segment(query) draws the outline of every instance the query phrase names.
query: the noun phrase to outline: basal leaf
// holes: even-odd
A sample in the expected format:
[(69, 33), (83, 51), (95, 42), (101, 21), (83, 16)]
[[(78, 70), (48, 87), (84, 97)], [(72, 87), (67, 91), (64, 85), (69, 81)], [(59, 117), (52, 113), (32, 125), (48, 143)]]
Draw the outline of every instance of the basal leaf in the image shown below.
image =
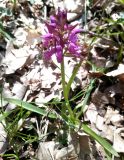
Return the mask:
[(50, 113), (44, 109), (40, 108), (29, 103), (21, 100), (9, 98), (3, 98), (10, 103), (14, 104), (18, 106), (23, 107), (23, 108), (28, 110), (42, 115), (47, 116), (51, 118), (57, 118), (56, 114), (52, 113)]
[(89, 135), (100, 144), (101, 144), (102, 147), (104, 147), (104, 149), (113, 155), (117, 157), (119, 157), (118, 153), (116, 151), (109, 142), (108, 142), (103, 138), (97, 134), (84, 123), (82, 125), (82, 129), (85, 130), (83, 131)]

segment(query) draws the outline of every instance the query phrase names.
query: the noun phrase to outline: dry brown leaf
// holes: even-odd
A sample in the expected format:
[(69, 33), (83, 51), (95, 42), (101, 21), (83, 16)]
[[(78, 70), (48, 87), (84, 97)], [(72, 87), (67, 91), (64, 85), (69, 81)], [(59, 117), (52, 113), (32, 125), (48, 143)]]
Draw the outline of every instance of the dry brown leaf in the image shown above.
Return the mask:
[(121, 133), (124, 133), (124, 128), (119, 128), (115, 130), (114, 135), (114, 142), (113, 146), (114, 148), (117, 152), (121, 152), (124, 153), (124, 139), (122, 136), (121, 138)]
[(90, 147), (91, 143), (90, 145), (90, 139), (88, 135), (82, 135), (84, 136), (79, 136), (79, 143), (80, 147), (79, 158), (80, 160), (85, 159), (85, 157), (89, 156), (89, 160), (90, 160), (91, 146)]
[[(12, 87), (12, 92), (13, 96), (10, 98), (14, 98), (17, 99), (22, 100), (26, 92), (27, 88), (28, 87), (23, 84), (21, 84), (21, 83), (16, 81), (14, 84), (13, 89)], [(16, 105), (14, 104), (8, 104), (6, 108), (7, 113), (9, 111), (10, 111), (16, 107)]]
[(46, 147), (45, 143), (41, 142), (40, 142), (38, 151), (37, 156), (38, 160), (53, 160), (53, 159), (49, 151)]
[(96, 120), (98, 113), (96, 106), (92, 103), (88, 106), (88, 108), (85, 114), (86, 114), (86, 117), (89, 121), (90, 119), (91, 124), (94, 123), (96, 123)]
[(6, 55), (2, 62), (2, 64), (6, 64), (7, 68), (6, 69), (5, 74), (10, 74), (14, 73), (17, 69), (20, 69), (23, 65), (24, 67), (24, 65), (26, 61), (29, 56), (29, 49), (31, 49), (27, 46), (19, 49), (14, 49), (6, 53)]
[(117, 69), (107, 73), (106, 75), (109, 76), (117, 77), (123, 81), (124, 81), (124, 64), (119, 64), (118, 68)]
[(59, 150), (56, 150), (55, 159), (55, 160), (59, 160), (62, 159), (60, 160), (69, 159), (70, 156), (71, 158), (71, 154), (73, 151), (74, 150), (73, 145), (69, 145), (68, 147), (65, 147)]
[[(7, 142), (7, 134), (5, 130), (5, 126), (3, 126), (3, 124), (5, 125), (3, 122), (2, 123), (0, 123), (0, 154), (2, 154), (6, 152), (8, 146), (8, 142)], [(2, 123), (3, 123), (3, 124)]]

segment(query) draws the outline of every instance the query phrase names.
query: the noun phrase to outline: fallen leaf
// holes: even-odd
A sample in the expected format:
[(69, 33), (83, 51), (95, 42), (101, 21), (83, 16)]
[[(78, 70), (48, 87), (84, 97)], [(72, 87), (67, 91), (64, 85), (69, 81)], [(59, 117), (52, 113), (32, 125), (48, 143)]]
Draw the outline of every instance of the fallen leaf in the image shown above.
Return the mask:
[(122, 80), (124, 81), (124, 64), (119, 64), (118, 68), (117, 69), (107, 73), (106, 75), (109, 76), (117, 77)]
[(113, 146), (116, 151), (119, 152), (124, 153), (124, 140), (121, 136), (120, 133), (121, 135), (121, 131), (123, 133), (124, 132), (124, 128), (119, 128), (115, 130), (114, 135), (114, 142)]

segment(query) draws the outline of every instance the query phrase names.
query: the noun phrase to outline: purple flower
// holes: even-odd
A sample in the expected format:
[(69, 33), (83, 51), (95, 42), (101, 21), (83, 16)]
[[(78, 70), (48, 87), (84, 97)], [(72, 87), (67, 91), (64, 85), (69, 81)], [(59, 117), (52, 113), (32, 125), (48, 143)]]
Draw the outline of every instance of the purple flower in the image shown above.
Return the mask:
[(46, 22), (46, 25), (48, 32), (46, 33), (47, 34), (42, 36), (42, 45), (44, 49), (44, 51), (43, 55), (45, 60), (48, 61), (50, 60), (53, 54), (55, 54), (58, 62), (61, 63), (63, 59), (63, 57), (66, 53), (64, 52), (66, 52), (71, 56), (80, 57), (81, 55), (82, 50), (81, 47), (78, 42), (78, 36), (77, 34), (81, 32), (81, 29), (75, 29), (76, 25), (74, 26), (71, 25), (67, 23), (67, 12), (65, 11), (61, 11), (59, 7), (58, 9), (58, 11), (55, 15), (51, 16), (50, 17), (50, 23)]

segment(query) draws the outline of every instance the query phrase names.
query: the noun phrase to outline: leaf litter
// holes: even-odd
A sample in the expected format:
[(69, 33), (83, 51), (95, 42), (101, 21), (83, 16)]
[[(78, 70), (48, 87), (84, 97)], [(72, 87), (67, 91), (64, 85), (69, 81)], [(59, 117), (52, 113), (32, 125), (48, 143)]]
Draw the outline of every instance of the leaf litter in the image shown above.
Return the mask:
[[(78, 97), (78, 93), (82, 91), (85, 95), (85, 93), (91, 77), (96, 77), (96, 83), (89, 100), (83, 118), (89, 123), (91, 128), (97, 133), (111, 142), (118, 153), (124, 153), (124, 129), (123, 127), (124, 119), (123, 115), (124, 111), (124, 96), (123, 89), (124, 84), (123, 43), (123, 36), (121, 32), (123, 32), (123, 14), (121, 10), (123, 7), (119, 10), (120, 5), (119, 1), (109, 2), (105, 0), (101, 4), (99, 0), (91, 2), (87, 0), (89, 8), (86, 23), (83, 17), (85, 17), (85, 5), (84, 1), (72, 1), (74, 7), (70, 5), (71, 1), (56, 1), (46, 0), (48, 1), (30, 0), (28, 1), (24, 0), (13, 1), (5, 0), (0, 2), (1, 12), (0, 21), (3, 22), (4, 30), (12, 34), (4, 34), (3, 29), (1, 32), (1, 43), (0, 47), (1, 51), (0, 57), (1, 79), (2, 92), (0, 93), (6, 98), (11, 98), (21, 100), (12, 104), (1, 100), (1, 114), (6, 117), (3, 113), (4, 110), (6, 114), (10, 113), (6, 120), (6, 122), (10, 125), (6, 127), (6, 123), (1, 120), (0, 127), (0, 142), (1, 154), (15, 154), (15, 144), (20, 142), (20, 146), (17, 151), (20, 159), (28, 159), (36, 158), (40, 160), (54, 160), (72, 159), (76, 160), (107, 159), (104, 151), (99, 144), (89, 138), (89, 136), (80, 131), (75, 135), (67, 133), (67, 129), (63, 123), (59, 120), (49, 119), (49, 113), (59, 113), (63, 98), (63, 94), (61, 84), (60, 69), (54, 57), (53, 58), (51, 64), (44, 64), (42, 57), (42, 52), (39, 45), (40, 40), (40, 36), (44, 34), (44, 20), (49, 19), (50, 15), (57, 6), (67, 9), (68, 15), (68, 21), (74, 23), (78, 20), (78, 25), (84, 25), (90, 31), (96, 33), (95, 38), (90, 34), (86, 34), (84, 38), (81, 34), (82, 39), (87, 40), (89, 47), (88, 60), (93, 63), (89, 65), (83, 63), (72, 85), (70, 96), (70, 99), (77, 94), (76, 100), (72, 102), (72, 106), (81, 103), (84, 97), (83, 93)], [(13, 137), (11, 140), (10, 131), (17, 121), (21, 121), (17, 106), (21, 103), (22, 100), (29, 102), (33, 105), (39, 107), (38, 113), (45, 108), (46, 112), (42, 112), (42, 116), (38, 116), (36, 113), (32, 114), (33, 109), (27, 112), (22, 110), (21, 114), (25, 121), (19, 124), (21, 129), (16, 137), (16, 129), (13, 127)], [(69, 78), (77, 61), (67, 56), (65, 66), (66, 74), (66, 82)], [(26, 128), (26, 121), (30, 120), (30, 126)], [(6, 10), (7, 6), (13, 14), (9, 14)], [(28, 134), (33, 137), (28, 140)], [(93, 64), (95, 69), (91, 71), (91, 65), (93, 68)], [(101, 38), (96, 36), (102, 34)], [(23, 138), (18, 139), (21, 134)], [(10, 36), (13, 40), (8, 40)], [(117, 19), (115, 19), (115, 11), (116, 15)], [(6, 45), (2, 45), (6, 42)], [(35, 121), (32, 120), (34, 117)], [(13, 117), (11, 121), (11, 116)]]

